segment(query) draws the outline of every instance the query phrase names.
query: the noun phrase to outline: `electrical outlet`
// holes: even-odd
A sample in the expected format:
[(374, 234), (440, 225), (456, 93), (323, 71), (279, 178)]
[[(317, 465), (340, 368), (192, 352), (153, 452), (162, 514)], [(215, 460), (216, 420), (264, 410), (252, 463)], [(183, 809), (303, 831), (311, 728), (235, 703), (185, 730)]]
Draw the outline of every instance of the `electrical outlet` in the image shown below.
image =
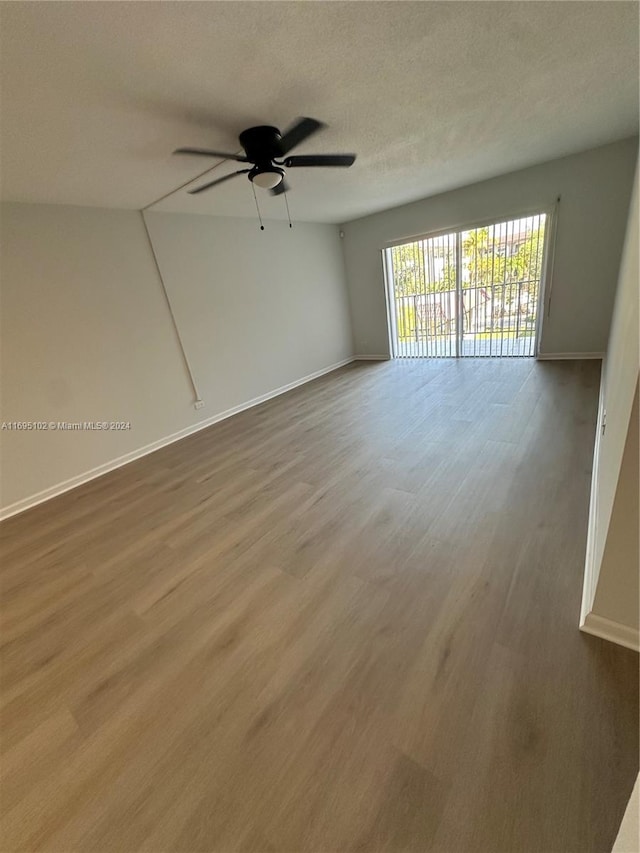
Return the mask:
[(204, 401), (199, 399), (194, 402), (194, 409), (198, 410), (202, 409), (205, 405)]

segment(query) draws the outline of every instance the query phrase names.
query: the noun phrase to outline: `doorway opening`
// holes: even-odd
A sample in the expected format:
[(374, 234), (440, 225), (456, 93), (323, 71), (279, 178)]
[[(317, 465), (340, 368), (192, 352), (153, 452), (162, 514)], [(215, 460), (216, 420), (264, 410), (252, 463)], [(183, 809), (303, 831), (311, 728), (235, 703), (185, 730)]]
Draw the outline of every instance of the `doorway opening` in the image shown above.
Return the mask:
[(531, 357), (536, 354), (548, 218), (547, 213), (540, 214), (422, 238), (390, 247), (384, 251), (393, 356), (403, 358), (480, 357)]

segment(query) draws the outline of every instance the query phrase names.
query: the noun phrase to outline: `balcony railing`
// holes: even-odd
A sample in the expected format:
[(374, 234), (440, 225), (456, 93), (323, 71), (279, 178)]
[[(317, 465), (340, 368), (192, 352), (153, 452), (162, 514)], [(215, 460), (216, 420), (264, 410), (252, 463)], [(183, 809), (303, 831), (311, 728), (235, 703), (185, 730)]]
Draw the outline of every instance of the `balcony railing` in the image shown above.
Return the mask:
[[(475, 356), (531, 356), (535, 354), (536, 315), (538, 298), (538, 279), (527, 279), (518, 281), (477, 287), (463, 287), (459, 296), (455, 289), (395, 297), (397, 346), (397, 355), (407, 357), (447, 357), (456, 355)], [(457, 316), (461, 316), (462, 330), (457, 329)], [(458, 297), (462, 302), (461, 306), (456, 305)]]

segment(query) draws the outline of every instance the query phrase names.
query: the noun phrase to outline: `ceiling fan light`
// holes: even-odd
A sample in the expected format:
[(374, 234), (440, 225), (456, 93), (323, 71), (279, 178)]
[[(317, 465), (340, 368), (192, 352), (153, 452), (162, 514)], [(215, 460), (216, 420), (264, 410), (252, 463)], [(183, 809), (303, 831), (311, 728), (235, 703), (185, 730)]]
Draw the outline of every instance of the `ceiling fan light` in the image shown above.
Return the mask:
[(252, 176), (250, 176), (253, 183), (261, 188), (268, 189), (272, 189), (282, 182), (284, 176), (281, 171), (271, 170), (266, 170), (258, 172)]

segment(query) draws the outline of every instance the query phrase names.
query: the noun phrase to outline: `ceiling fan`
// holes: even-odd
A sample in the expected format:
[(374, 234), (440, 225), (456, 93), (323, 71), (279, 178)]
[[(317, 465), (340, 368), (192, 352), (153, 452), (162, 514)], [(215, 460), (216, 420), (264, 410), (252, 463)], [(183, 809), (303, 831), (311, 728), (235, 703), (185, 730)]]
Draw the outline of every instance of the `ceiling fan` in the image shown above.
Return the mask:
[(272, 195), (279, 195), (287, 192), (289, 187), (285, 179), (285, 169), (297, 167), (350, 167), (356, 159), (356, 154), (332, 154), (287, 156), (290, 151), (326, 125), (312, 118), (301, 117), (283, 134), (274, 126), (260, 126), (249, 128), (240, 134), (239, 143), (246, 154), (242, 155), (206, 149), (185, 147), (175, 150), (173, 154), (186, 154), (222, 158), (251, 164), (251, 168), (242, 169), (209, 182), (189, 191), (190, 194), (198, 194), (241, 174), (247, 174), (249, 180), (256, 186), (270, 190)]

